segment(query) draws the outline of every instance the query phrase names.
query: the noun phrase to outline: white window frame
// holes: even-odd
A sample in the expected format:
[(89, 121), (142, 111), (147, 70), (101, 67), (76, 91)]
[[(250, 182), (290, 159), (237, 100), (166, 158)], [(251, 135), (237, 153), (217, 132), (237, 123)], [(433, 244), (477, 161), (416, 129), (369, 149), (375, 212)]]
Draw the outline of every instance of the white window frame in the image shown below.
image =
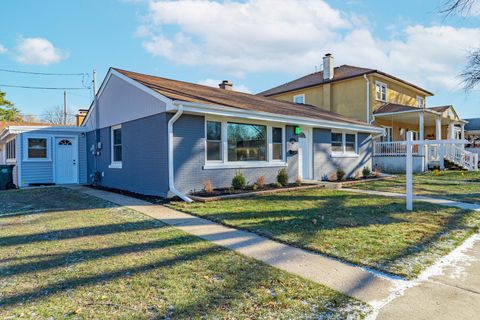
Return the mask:
[(393, 127), (389, 126), (381, 126), (385, 129), (386, 135), (384, 137), (385, 141), (384, 139), (383, 142), (393, 142)]
[[(123, 163), (123, 154), (122, 157), (122, 161), (114, 161), (114, 130), (121, 129), (119, 130), (123, 129), (121, 124), (119, 125), (111, 126), (110, 129), (110, 147), (111, 163), (108, 167), (112, 169), (122, 169)], [(122, 154), (123, 152), (123, 132), (122, 134)]]
[[(377, 101), (387, 102), (388, 98), (388, 85), (385, 83), (380, 81), (376, 81), (375, 84), (375, 96)], [(377, 91), (377, 86), (379, 86), (382, 88), (384, 87), (385, 89), (385, 99), (382, 99), (381, 95), (383, 94), (382, 90), (381, 91)], [(379, 96), (380, 93), (380, 98)]]
[[(426, 99), (424, 97), (420, 96), (417, 95), (416, 100), (417, 109), (418, 108), (423, 108), (421, 109), (425, 108), (426, 104)], [(420, 103), (419, 105), (419, 101), (422, 101), (421, 105)]]
[[(345, 131), (339, 131), (333, 130), (332, 129), (331, 134), (333, 133), (342, 134), (342, 151), (331, 151), (331, 157), (334, 158), (342, 158), (357, 157), (359, 156), (358, 151), (358, 134), (357, 132)], [(351, 134), (355, 136), (355, 150), (354, 152), (348, 151), (346, 149), (346, 134)], [(331, 136), (330, 134), (330, 138), (331, 140)], [(331, 146), (331, 141), (330, 144)]]
[[(48, 135), (47, 135), (25, 134), (23, 138), (23, 161), (28, 162), (52, 162), (51, 155), (52, 144), (51, 140), (52, 136)], [(28, 155), (28, 140), (30, 139), (46, 139), (46, 158), (29, 158)]]
[[(226, 118), (220, 117), (210, 116), (205, 118), (204, 153), (204, 164), (203, 169), (229, 169), (231, 168), (236, 169), (262, 167), (283, 167), (287, 166), (286, 159), (286, 127), (284, 124), (276, 123), (275, 124), (247, 119)], [(229, 122), (233, 122), (241, 124), (262, 125), (267, 127), (267, 140), (266, 161), (228, 161), (228, 138), (227, 125)], [(222, 157), (222, 161), (214, 160), (207, 160), (207, 141), (206, 136), (207, 121), (212, 121), (221, 122), (221, 135), (222, 141), (221, 145)], [(283, 129), (282, 130), (282, 160), (272, 160), (273, 146), (272, 127)]]
[[(305, 104), (305, 94), (297, 94), (299, 95), (294, 95), (293, 98), (293, 102), (297, 104)], [(297, 97), (298, 98), (302, 98), (302, 101), (304, 102), (300, 103), (296, 102)]]
[[(17, 147), (16, 138), (13, 138), (9, 140), (4, 144), (4, 146), (5, 162), (13, 162), (15, 161), (17, 157), (16, 152), (17, 154)], [(9, 151), (9, 144), (13, 144), (14, 147), (13, 158), (11, 156), (10, 158), (8, 157)], [(10, 147), (11, 149), (11, 146)]]

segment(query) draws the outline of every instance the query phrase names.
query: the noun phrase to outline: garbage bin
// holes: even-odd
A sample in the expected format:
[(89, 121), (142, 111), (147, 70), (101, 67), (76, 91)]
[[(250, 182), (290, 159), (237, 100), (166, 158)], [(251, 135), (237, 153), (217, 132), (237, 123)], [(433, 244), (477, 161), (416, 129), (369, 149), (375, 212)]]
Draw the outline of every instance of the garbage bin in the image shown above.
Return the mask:
[(14, 183), (13, 182), (13, 171), (14, 165), (0, 165), (0, 190), (15, 189), (16, 187)]

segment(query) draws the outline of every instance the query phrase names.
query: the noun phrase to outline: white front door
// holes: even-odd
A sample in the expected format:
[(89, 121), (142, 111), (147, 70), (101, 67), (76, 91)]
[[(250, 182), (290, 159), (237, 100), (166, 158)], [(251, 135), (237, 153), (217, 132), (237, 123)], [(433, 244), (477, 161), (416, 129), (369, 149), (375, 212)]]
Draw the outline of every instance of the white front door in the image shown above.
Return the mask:
[(61, 138), (57, 137), (55, 140), (55, 157), (54, 161), (55, 173), (55, 182), (59, 184), (78, 183), (77, 154), (76, 138)]
[(298, 143), (299, 151), (300, 156), (299, 163), (300, 168), (299, 173), (302, 179), (312, 179), (311, 150), (311, 132), (310, 128), (301, 128), (301, 132), (299, 135), (299, 139)]

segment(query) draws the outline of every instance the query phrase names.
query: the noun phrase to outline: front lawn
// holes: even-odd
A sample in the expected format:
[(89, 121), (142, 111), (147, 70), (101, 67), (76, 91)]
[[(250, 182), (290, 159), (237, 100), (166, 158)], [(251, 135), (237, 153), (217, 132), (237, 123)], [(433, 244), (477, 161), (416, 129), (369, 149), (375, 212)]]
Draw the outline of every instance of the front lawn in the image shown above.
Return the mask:
[(453, 208), (442, 207), (424, 203), (415, 203), (415, 212), (405, 212), (405, 200), (366, 195), (337, 190), (312, 189), (300, 191), (287, 192), (271, 195), (204, 203), (195, 203), (171, 202), (170, 207), (235, 227), (249, 230), (262, 235), (311, 250), (390, 273), (412, 278), (440, 257), (452, 250), (477, 230), (480, 224), (480, 213)]
[[(413, 184), (414, 194), (448, 199), (457, 201), (480, 204), (480, 172), (450, 171), (433, 171), (427, 173), (414, 175), (413, 180)], [(352, 188), (371, 190), (405, 193), (405, 175), (400, 175), (395, 178), (391, 179), (353, 185)]]
[(180, 319), (257, 319), (348, 318), (361, 318), (369, 308), (365, 304), (325, 287), (279, 270), (192, 236), (135, 212), (68, 189), (55, 188), (0, 192), (0, 319)]

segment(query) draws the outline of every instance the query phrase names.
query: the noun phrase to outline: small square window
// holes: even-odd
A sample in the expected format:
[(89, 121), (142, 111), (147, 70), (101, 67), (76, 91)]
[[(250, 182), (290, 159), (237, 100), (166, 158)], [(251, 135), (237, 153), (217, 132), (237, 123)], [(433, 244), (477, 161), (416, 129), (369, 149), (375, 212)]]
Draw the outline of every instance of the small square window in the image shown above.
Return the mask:
[(377, 81), (376, 84), (376, 99), (380, 101), (386, 102), (387, 100), (387, 85), (384, 83)]
[(293, 99), (293, 102), (297, 104), (305, 104), (305, 95), (303, 94), (299, 94), (301, 95), (295, 95)]
[(28, 138), (28, 158), (31, 159), (46, 159), (47, 157), (47, 139), (45, 138)]

